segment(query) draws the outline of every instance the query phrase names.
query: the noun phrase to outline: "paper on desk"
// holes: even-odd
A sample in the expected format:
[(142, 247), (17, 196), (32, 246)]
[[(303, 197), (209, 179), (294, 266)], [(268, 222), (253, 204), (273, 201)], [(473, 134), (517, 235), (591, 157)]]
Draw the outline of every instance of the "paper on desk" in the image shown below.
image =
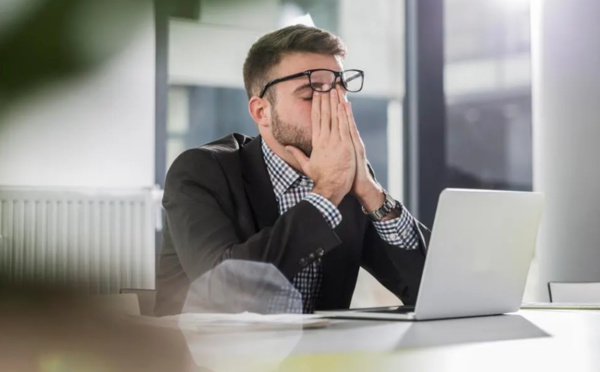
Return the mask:
[(224, 313), (187, 313), (163, 318), (177, 321), (180, 328), (202, 332), (220, 332), (235, 331), (268, 330), (301, 329), (326, 327), (332, 322), (318, 315), (310, 314), (268, 314), (266, 315), (248, 312), (234, 314)]

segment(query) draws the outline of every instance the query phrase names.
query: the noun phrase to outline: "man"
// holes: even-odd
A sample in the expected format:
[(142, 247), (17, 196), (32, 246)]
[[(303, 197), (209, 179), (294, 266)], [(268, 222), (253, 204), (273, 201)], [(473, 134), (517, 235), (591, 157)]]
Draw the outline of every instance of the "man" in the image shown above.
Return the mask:
[(166, 213), (164, 239), (157, 282), (157, 315), (180, 313), (191, 282), (218, 266), (223, 260), (234, 259), (271, 263), (291, 282), (301, 295), (303, 311), (309, 313), (315, 310), (348, 308), (356, 282), (359, 266), (364, 267), (406, 304), (415, 304), (425, 257), (425, 243), (413, 217), (377, 183), (367, 161), (364, 146), (356, 127), (350, 103), (346, 99), (346, 91), (361, 91), (364, 73), (359, 70), (343, 70), (342, 63), (346, 50), (340, 38), (320, 29), (298, 25), (281, 29), (260, 38), (250, 49), (243, 68), (250, 115), (257, 125), (260, 135), (254, 138), (234, 134), (198, 148), (186, 151), (175, 160), (167, 175), (163, 203)]

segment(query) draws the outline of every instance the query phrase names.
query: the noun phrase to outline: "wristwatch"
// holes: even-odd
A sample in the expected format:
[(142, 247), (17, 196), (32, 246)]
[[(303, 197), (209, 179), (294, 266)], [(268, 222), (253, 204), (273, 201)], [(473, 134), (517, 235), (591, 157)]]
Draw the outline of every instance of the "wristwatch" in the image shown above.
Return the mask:
[(365, 210), (364, 206), (361, 206), (363, 213), (367, 214), (369, 218), (373, 221), (377, 222), (382, 220), (386, 216), (393, 210), (397, 207), (399, 203), (388, 194), (384, 190), (383, 192), (385, 197), (383, 205), (379, 208), (369, 213), (369, 212)]

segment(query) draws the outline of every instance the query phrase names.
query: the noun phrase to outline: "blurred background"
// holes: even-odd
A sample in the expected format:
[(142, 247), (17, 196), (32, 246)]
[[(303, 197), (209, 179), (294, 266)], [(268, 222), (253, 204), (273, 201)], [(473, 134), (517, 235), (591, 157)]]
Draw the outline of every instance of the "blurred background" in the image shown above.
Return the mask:
[[(548, 207), (526, 295), (529, 300), (547, 300), (546, 283), (550, 280), (599, 280), (600, 240), (596, 233), (600, 208), (593, 190), (600, 182), (591, 161), (598, 154), (592, 138), (599, 138), (592, 104), (576, 112), (554, 111), (587, 97), (600, 98), (598, 90), (585, 82), (600, 82), (600, 75), (591, 67), (598, 48), (593, 23), (584, 17), (599, 8), (593, 1), (463, 0), (161, 0), (1, 0), (0, 9), (0, 270), (9, 281), (44, 280), (61, 283), (78, 282), (85, 292), (116, 293), (122, 288), (153, 289), (157, 255), (160, 251), (161, 215), (160, 200), (166, 172), (174, 158), (181, 152), (235, 131), (255, 136), (257, 130), (248, 115), (241, 70), (247, 50), (260, 35), (295, 22), (311, 24), (340, 35), (350, 50), (344, 66), (365, 70), (364, 91), (350, 96), (360, 131), (379, 182), (425, 223), (431, 227), (439, 192), (446, 187), (547, 191)], [(352, 306), (392, 305), (399, 302), (370, 276), (362, 271)], [(562, 36), (582, 43), (561, 42), (573, 52), (568, 57), (552, 47)], [(566, 143), (561, 141), (565, 124), (577, 128)], [(566, 180), (579, 180), (586, 188), (571, 189)], [(535, 111), (532, 88), (539, 100)], [(574, 84), (565, 90), (564, 80)], [(562, 161), (550, 163), (551, 155)]]

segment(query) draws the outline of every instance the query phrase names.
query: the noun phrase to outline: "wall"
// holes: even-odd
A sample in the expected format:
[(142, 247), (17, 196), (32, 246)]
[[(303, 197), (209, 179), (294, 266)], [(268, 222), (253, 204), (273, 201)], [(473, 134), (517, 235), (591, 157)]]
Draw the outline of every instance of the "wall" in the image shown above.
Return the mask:
[[(249, 48), (259, 37), (282, 26), (279, 15), (280, 7), (279, 0), (264, 0), (252, 1), (252, 7), (243, 7), (238, 0), (220, 3), (215, 0), (203, 0), (200, 22), (174, 19), (170, 22), (169, 53), (169, 77), (172, 84), (212, 85), (226, 87), (243, 88), (242, 66)], [(339, 34), (347, 45), (349, 52), (344, 66), (351, 68), (358, 68), (366, 71), (365, 86), (360, 95), (386, 97), (400, 99), (403, 95), (404, 88), (403, 73), (404, 69), (403, 54), (403, 1), (378, 0), (368, 6), (373, 10), (367, 14), (363, 13), (364, 1), (353, 2), (346, 0), (339, 0)]]

